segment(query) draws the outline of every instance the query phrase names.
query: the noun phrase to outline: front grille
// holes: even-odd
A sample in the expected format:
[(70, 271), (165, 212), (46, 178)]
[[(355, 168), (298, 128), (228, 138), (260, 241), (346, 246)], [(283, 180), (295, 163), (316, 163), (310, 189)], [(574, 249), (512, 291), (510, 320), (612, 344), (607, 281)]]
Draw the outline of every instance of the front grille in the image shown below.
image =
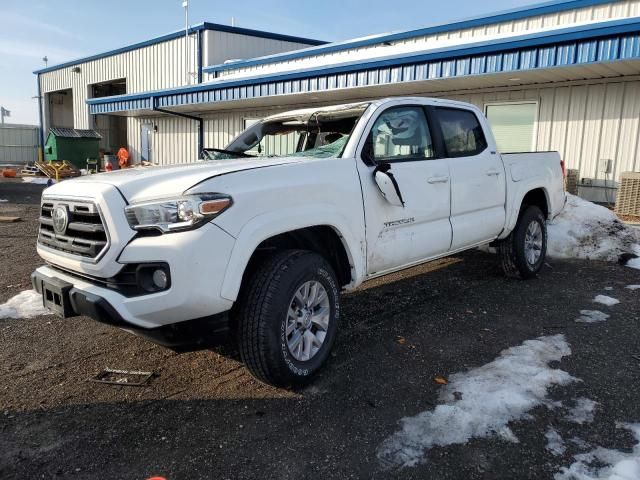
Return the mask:
[[(96, 259), (108, 249), (108, 235), (98, 208), (94, 203), (71, 200), (45, 200), (41, 206), (39, 235), (37, 240), (40, 245), (72, 255), (92, 260)], [(58, 222), (58, 229), (54, 228), (54, 211), (59, 208), (66, 213), (67, 221), (65, 226)]]

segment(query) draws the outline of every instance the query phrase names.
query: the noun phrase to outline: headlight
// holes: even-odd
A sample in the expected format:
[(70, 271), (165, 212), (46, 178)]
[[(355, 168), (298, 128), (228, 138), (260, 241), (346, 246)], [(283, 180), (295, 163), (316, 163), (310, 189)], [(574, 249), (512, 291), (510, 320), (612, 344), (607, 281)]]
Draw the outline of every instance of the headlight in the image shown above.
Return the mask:
[(214, 218), (232, 205), (232, 197), (222, 194), (200, 194), (196, 195), (189, 195), (177, 198), (165, 199), (129, 205), (125, 209), (127, 219), (131, 227), (136, 230), (142, 230), (157, 229), (164, 233), (194, 229), (200, 226)]

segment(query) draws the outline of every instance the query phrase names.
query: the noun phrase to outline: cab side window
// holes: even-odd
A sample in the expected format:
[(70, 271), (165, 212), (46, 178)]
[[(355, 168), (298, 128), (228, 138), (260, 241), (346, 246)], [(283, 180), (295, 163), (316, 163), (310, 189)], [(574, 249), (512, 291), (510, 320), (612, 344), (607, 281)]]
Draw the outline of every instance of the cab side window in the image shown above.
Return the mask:
[(448, 157), (454, 157), (473, 156), (479, 154), (487, 148), (487, 142), (481, 125), (476, 116), (472, 111), (454, 108), (443, 108), (436, 108), (437, 116), (442, 132), (445, 149)]
[(420, 107), (398, 107), (385, 110), (376, 121), (372, 129), (370, 137), (373, 159), (378, 162), (387, 162), (417, 160), (422, 160), (434, 158), (435, 154), (432, 140), (424, 110)]

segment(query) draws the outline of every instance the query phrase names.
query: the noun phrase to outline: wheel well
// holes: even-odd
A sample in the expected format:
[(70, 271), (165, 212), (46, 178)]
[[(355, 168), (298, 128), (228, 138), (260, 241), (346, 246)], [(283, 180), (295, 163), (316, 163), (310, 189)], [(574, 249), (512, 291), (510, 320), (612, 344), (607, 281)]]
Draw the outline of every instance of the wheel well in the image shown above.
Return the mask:
[(352, 281), (351, 266), (346, 250), (338, 233), (331, 226), (314, 226), (286, 232), (269, 238), (258, 245), (251, 258), (243, 276), (243, 284), (249, 273), (254, 270), (263, 259), (278, 250), (291, 249), (309, 250), (319, 254), (331, 265), (341, 286), (347, 285)]
[(520, 211), (523, 211), (526, 207), (531, 206), (536, 206), (540, 208), (544, 215), (548, 219), (549, 211), (547, 199), (545, 192), (542, 188), (538, 188), (528, 192), (523, 199)]

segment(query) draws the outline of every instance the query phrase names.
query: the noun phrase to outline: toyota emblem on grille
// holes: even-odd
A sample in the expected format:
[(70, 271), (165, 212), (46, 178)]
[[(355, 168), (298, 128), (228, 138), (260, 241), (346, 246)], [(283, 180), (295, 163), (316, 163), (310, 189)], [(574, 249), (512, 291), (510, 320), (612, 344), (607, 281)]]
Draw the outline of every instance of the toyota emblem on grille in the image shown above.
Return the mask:
[(65, 234), (67, 229), (69, 218), (68, 211), (66, 206), (58, 206), (52, 211), (53, 228), (56, 234)]

